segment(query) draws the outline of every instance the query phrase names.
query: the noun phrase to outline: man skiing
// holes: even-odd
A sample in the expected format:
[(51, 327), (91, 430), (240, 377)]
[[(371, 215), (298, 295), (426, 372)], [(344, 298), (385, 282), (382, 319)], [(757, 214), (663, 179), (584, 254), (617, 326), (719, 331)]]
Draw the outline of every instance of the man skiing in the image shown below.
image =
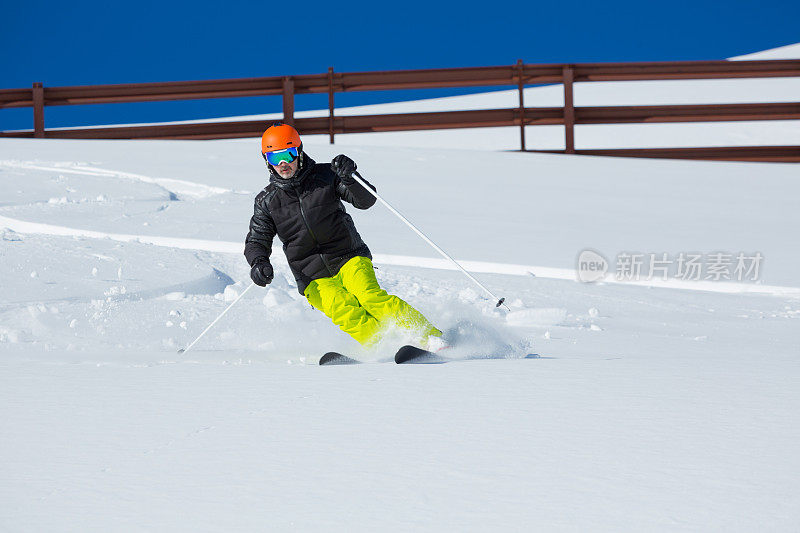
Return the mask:
[(345, 332), (365, 347), (374, 346), (393, 324), (413, 332), (420, 347), (435, 350), (445, 345), (441, 338), (442, 332), (433, 326), (422, 314), (400, 298), (389, 294), (378, 285), (373, 267), (371, 253), (357, 231), (350, 215), (346, 213), (342, 200), (359, 209), (369, 209), (377, 199), (351, 176), (356, 169), (356, 163), (344, 155), (338, 155), (329, 163), (317, 163), (304, 153), (300, 136), (292, 126), (278, 123), (268, 128), (262, 136), (262, 154), (269, 170), (269, 184), (255, 197), (254, 210), (245, 244), (244, 254), (251, 268), (251, 279), (262, 288), (271, 282), (274, 274), (269, 260), (274, 236), (278, 236), (299, 290), (313, 307), (321, 311)]

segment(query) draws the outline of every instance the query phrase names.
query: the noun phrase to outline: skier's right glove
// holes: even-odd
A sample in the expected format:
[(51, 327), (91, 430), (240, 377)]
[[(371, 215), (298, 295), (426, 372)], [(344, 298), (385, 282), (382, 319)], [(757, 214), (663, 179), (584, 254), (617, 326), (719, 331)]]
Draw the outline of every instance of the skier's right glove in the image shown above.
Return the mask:
[(250, 274), (252, 281), (257, 285), (264, 287), (272, 281), (274, 276), (273, 269), (268, 259), (263, 259), (253, 264)]

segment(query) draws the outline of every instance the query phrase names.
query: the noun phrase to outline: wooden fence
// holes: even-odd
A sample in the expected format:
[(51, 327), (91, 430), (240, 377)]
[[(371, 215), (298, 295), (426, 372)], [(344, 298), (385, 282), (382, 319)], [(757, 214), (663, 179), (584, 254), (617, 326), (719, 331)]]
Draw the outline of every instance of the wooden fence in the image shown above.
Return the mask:
[[(36, 82), (31, 89), (0, 89), (0, 108), (33, 107), (34, 129), (25, 131), (0, 131), (0, 137), (22, 137), (88, 139), (211, 139), (260, 136), (266, 125), (264, 120), (150, 125), (45, 129), (44, 110), (46, 106), (98, 104), (278, 95), (283, 97), (283, 121), (294, 125), (304, 134), (328, 134), (332, 144), (336, 134), (368, 132), (484, 127), (519, 126), (521, 150), (557, 153), (652, 157), (800, 162), (800, 146), (768, 146), (626, 149), (575, 149), (574, 130), (576, 124), (599, 124), (776, 120), (800, 120), (800, 102), (695, 105), (575, 107), (572, 86), (577, 82), (781, 77), (800, 77), (800, 60), (560, 64), (525, 64), (520, 60), (515, 65), (490, 67), (347, 73), (334, 72), (331, 67), (325, 74), (218, 80), (65, 87), (46, 87)], [(335, 116), (334, 94), (345, 92), (434, 88), (485, 87), (512, 86), (519, 91), (519, 107), (502, 109), (349, 116)], [(564, 125), (565, 150), (527, 150), (525, 138), (525, 125)], [(525, 107), (523, 90), (525, 85), (563, 84), (564, 107)], [(294, 95), (299, 94), (328, 94), (328, 117), (294, 118)]]

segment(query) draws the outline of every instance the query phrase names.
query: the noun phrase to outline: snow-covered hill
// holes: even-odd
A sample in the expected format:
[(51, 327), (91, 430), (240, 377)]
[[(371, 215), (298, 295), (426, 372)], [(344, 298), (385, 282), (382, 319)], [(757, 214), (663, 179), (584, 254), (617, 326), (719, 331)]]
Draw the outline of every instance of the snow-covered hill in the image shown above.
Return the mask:
[[(424, 530), (792, 530), (800, 520), (798, 483), (800, 300), (796, 235), (800, 173), (798, 165), (635, 160), (498, 152), (505, 131), (462, 131), (340, 136), (332, 147), (323, 139), (306, 138), (307, 153), (322, 162), (345, 150), (385, 197), (511, 305), (512, 313), (501, 312), (379, 204), (366, 212), (349, 210), (374, 253), (380, 282), (463, 341), (447, 364), (400, 366), (387, 362), (390, 352), (364, 353), (297, 293), (280, 249), (275, 250), (276, 281), (266, 289), (252, 289), (190, 353), (178, 355), (250, 282), (241, 251), (254, 195), (266, 182), (257, 140), (191, 142), (0, 140), (0, 468), (0, 529), (13, 531)], [(576, 259), (587, 248), (613, 262), (623, 254), (762, 255), (757, 281), (677, 279), (674, 263), (666, 280), (617, 281), (613, 270), (603, 284), (576, 282)], [(367, 365), (319, 368), (317, 358), (332, 348), (359, 356)], [(795, 80), (761, 80), (759, 101), (796, 94)], [(689, 84), (683, 96), (641, 83), (641, 99), (690, 98)], [(461, 98), (464, 105), (493, 105), (500, 92)], [(792, 144), (794, 132), (787, 135), (755, 137), (755, 144)], [(741, 123), (719, 125), (724, 140), (738, 137)], [(545, 102), (553, 88), (529, 88)]]
[(732, 60), (767, 60), (790, 59), (795, 59), (800, 58), (800, 43), (797, 43), (784, 46), (730, 58)]

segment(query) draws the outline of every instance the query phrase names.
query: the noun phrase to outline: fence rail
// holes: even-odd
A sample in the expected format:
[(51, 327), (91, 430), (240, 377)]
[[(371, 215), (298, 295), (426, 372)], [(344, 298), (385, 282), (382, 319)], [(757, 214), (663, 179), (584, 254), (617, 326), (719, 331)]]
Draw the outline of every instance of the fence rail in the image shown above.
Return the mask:
[[(294, 125), (305, 134), (328, 134), (332, 143), (336, 134), (368, 132), (504, 126), (518, 126), (520, 130), (520, 149), (526, 151), (525, 125), (563, 125), (565, 129), (565, 150), (545, 150), (547, 152), (655, 157), (800, 161), (800, 146), (645, 149), (575, 150), (574, 130), (575, 124), (603, 124), (800, 119), (800, 102), (696, 105), (575, 107), (572, 86), (577, 82), (782, 77), (800, 77), (800, 60), (655, 62), (649, 63), (525, 64), (520, 60), (515, 65), (487, 67), (373, 72), (337, 73), (331, 68), (325, 74), (219, 80), (64, 87), (45, 87), (40, 83), (34, 83), (31, 89), (0, 89), (0, 108), (34, 107), (34, 127), (32, 131), (1, 131), (0, 137), (34, 137), (88, 139), (208, 139), (259, 136), (264, 128), (264, 121), (208, 122), (151, 125), (44, 129), (44, 106), (78, 105), (259, 96), (282, 96), (284, 121)], [(514, 86), (519, 91), (519, 106), (515, 108), (480, 110), (349, 116), (335, 116), (334, 94), (343, 92), (490, 86)], [(564, 91), (564, 107), (525, 107), (523, 90), (526, 84), (562, 83)], [(299, 94), (325, 94), (329, 95), (328, 117), (294, 118), (294, 95)]]

